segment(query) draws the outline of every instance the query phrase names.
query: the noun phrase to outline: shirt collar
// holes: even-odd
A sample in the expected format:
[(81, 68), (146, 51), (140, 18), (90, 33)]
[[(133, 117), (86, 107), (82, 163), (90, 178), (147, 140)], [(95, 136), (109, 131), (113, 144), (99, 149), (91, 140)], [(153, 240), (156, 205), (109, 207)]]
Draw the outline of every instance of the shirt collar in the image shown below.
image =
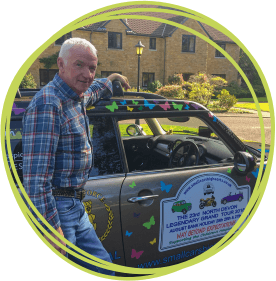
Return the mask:
[(54, 79), (53, 78), (53, 83), (61, 90), (63, 94), (69, 98), (77, 101), (81, 101), (81, 99), (77, 93), (75, 92), (63, 81), (58, 74), (59, 73), (56, 73)]

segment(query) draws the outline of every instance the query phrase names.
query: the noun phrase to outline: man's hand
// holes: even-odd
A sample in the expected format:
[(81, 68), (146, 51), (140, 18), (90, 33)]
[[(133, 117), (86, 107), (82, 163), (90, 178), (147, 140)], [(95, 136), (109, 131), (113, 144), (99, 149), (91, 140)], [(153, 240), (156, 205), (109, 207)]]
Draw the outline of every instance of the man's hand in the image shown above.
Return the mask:
[(121, 75), (116, 73), (112, 74), (106, 78), (109, 79), (112, 83), (115, 80), (117, 80), (121, 82), (123, 88), (126, 90), (130, 89), (130, 87), (127, 77)]
[[(45, 239), (57, 250), (61, 253), (61, 254), (66, 255), (66, 251), (61, 248), (52, 241), (45, 235), (44, 234)], [(66, 243), (64, 242), (60, 239), (53, 233), (50, 233), (55, 239), (65, 246), (66, 246)], [(63, 236), (64, 237), (63, 231), (62, 230), (60, 226), (57, 230), (57, 232)]]

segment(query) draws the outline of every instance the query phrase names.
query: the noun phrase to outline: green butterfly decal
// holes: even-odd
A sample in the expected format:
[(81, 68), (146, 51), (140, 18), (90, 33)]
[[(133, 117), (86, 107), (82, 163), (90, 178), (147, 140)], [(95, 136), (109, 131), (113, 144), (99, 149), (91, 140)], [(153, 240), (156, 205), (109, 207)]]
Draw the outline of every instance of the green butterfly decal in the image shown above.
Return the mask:
[(138, 101), (134, 102), (136, 101), (132, 100), (132, 103), (136, 105), (140, 104), (139, 103)]
[(156, 225), (155, 224), (154, 216), (151, 217), (149, 222), (145, 222), (143, 225), (145, 228), (150, 229), (152, 225)]
[(131, 185), (128, 185), (132, 188), (134, 188), (136, 185), (134, 181), (133, 181)]
[(175, 110), (176, 109), (181, 110), (183, 108), (183, 104), (177, 104), (173, 102), (172, 103), (172, 104)]
[(141, 106), (137, 109), (142, 110), (143, 108), (143, 106)]
[(110, 110), (112, 112), (114, 112), (115, 109), (118, 109), (118, 106), (115, 101), (111, 104), (113, 105), (109, 105), (105, 107)]

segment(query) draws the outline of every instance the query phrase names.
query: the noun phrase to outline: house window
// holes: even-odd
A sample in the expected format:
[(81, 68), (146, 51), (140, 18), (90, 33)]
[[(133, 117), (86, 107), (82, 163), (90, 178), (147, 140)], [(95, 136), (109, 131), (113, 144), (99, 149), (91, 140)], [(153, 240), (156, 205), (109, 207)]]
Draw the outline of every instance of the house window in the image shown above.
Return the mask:
[(70, 32), (66, 34), (61, 37), (57, 40), (55, 41), (55, 45), (62, 45), (64, 41), (68, 40), (66, 39), (72, 38), (72, 33)]
[(108, 48), (113, 49), (122, 49), (122, 33), (112, 32), (108, 32)]
[(184, 73), (182, 74), (184, 81), (188, 81), (191, 75), (192, 77), (193, 73)]
[(148, 87), (149, 84), (155, 81), (155, 74), (153, 73), (142, 73), (142, 87)]
[(150, 38), (149, 49), (154, 50), (156, 50), (156, 38)]
[(52, 81), (56, 73), (60, 72), (59, 71), (58, 69), (41, 69), (39, 70), (40, 76), (40, 86), (44, 86), (50, 82), (51, 81)]
[(110, 75), (114, 73), (122, 74), (122, 72), (118, 71), (101, 71), (101, 78), (106, 78)]
[(212, 76), (215, 76), (220, 77), (224, 79), (226, 79), (226, 74), (212, 74)]
[(195, 50), (195, 43), (196, 37), (192, 35), (182, 35), (182, 52), (193, 52), (194, 54)]
[[(225, 57), (223, 54), (216, 49), (215, 56), (216, 57)], [(226, 44), (218, 44), (224, 51), (226, 48)]]

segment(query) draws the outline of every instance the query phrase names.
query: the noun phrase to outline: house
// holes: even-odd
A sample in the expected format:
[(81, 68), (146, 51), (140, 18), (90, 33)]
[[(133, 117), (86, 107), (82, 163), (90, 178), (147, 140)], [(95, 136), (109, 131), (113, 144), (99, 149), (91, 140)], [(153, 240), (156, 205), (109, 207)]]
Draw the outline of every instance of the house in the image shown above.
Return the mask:
[[(98, 65), (96, 73), (97, 77), (106, 77), (112, 73), (116, 72), (121, 74), (127, 76), (131, 86), (137, 87), (138, 65), (135, 45), (140, 41), (145, 46), (141, 57), (140, 76), (140, 86), (146, 88), (149, 83), (158, 79), (163, 84), (168, 84), (168, 77), (176, 73), (183, 73), (184, 80), (188, 80), (189, 76), (200, 71), (223, 77), (229, 82), (238, 80), (238, 72), (234, 66), (218, 51), (211, 45), (202, 39), (184, 30), (168, 24), (148, 20), (125, 18), (127, 19), (118, 19), (100, 22), (74, 30), (60, 38), (43, 52), (34, 63), (29, 70), (33, 75), (38, 87), (42, 87), (48, 83), (54, 76), (58, 69), (56, 64), (47, 69), (40, 59), (51, 56), (59, 52), (61, 44), (68, 38), (73, 37), (79, 37), (84, 38), (93, 43), (98, 51)], [(205, 24), (183, 16), (176, 16), (172, 14), (162, 13), (147, 12), (142, 15), (157, 16), (184, 25), (208, 37), (219, 45), (238, 63), (239, 58), (240, 48), (229, 38), (217, 30)]]

